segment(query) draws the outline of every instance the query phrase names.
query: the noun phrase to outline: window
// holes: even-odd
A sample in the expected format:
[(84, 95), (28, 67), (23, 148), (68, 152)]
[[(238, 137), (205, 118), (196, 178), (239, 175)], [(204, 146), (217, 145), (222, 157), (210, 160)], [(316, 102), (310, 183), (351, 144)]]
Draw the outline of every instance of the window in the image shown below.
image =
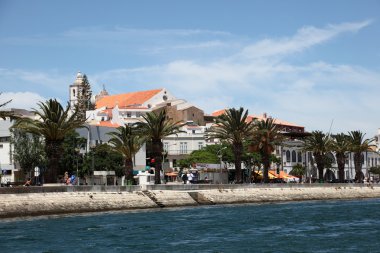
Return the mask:
[(74, 98), (76, 95), (75, 89), (72, 90), (73, 96)]
[(141, 113), (140, 112), (136, 112), (136, 117), (141, 117)]
[(0, 148), (3, 148), (3, 144), (0, 144)]
[(292, 154), (292, 161), (293, 163), (297, 162), (296, 157), (296, 153), (293, 149)]
[(288, 149), (286, 152), (286, 162), (290, 162), (290, 152)]
[(203, 147), (203, 142), (198, 142), (198, 148), (200, 151)]
[(131, 118), (131, 112), (127, 112), (127, 117), (130, 118)]
[(163, 147), (164, 151), (168, 152), (166, 151), (168, 151), (169, 143), (168, 142), (164, 142)]
[(192, 130), (192, 134), (195, 134), (195, 130)]
[(7, 137), (0, 137), (0, 142), (10, 142), (10, 137), (9, 136)]
[(298, 154), (298, 158), (297, 156), (298, 159), (297, 162), (300, 163), (302, 163), (302, 154), (299, 150)]
[(187, 142), (180, 142), (180, 154), (187, 154)]

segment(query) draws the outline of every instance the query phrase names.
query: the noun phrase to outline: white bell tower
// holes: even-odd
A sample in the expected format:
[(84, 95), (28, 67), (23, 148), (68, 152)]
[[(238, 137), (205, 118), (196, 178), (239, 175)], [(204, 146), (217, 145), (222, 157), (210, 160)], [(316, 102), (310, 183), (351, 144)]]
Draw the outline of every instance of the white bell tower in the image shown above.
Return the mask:
[(78, 72), (75, 80), (74, 83), (69, 86), (69, 100), (71, 108), (73, 109), (78, 102), (78, 93), (79, 95), (82, 91), (82, 87), (84, 79), (84, 75), (80, 72)]

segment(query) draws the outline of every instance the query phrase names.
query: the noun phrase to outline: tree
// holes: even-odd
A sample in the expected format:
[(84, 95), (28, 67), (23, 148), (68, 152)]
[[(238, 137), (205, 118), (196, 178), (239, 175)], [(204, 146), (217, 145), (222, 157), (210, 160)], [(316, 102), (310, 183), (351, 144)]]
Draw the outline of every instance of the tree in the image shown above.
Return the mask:
[(331, 148), (335, 153), (336, 158), (338, 167), (338, 175), (339, 181), (340, 183), (344, 183), (345, 176), (344, 173), (345, 167), (345, 163), (347, 156), (348, 151), (349, 152), (350, 148), (350, 144), (349, 140), (348, 135), (344, 134), (345, 133), (341, 133), (332, 136)]
[(194, 164), (196, 163), (200, 163), (217, 164), (220, 162), (219, 158), (216, 153), (220, 150), (222, 150), (224, 156), (226, 149), (222, 149), (222, 145), (215, 144), (217, 145), (208, 145), (199, 150), (196, 150), (192, 151), (190, 155), (186, 158), (182, 159), (178, 161), (179, 166), (183, 168), (185, 167), (189, 167)]
[(330, 136), (325, 134), (321, 131), (313, 131), (312, 134), (305, 139), (304, 150), (307, 151), (311, 151), (313, 154), (318, 170), (318, 176), (320, 181), (323, 181), (323, 174), (325, 166), (326, 158), (326, 153), (330, 150), (331, 146), (331, 140)]
[(369, 172), (369, 173), (376, 174), (380, 176), (380, 166), (375, 166), (377, 167), (370, 167)]
[(81, 169), (80, 174), (87, 175), (91, 174), (94, 170), (99, 171), (105, 170), (108, 171), (115, 171), (116, 176), (120, 177), (123, 176), (123, 159), (122, 155), (114, 150), (110, 145), (106, 144), (100, 144), (90, 149), (90, 152), (86, 154), (84, 158), (82, 170)]
[(70, 174), (74, 172), (78, 169), (78, 174), (82, 174), (80, 175), (83, 176), (82, 170), (81, 169), (83, 165), (83, 157), (80, 153), (80, 149), (86, 145), (86, 139), (82, 137), (79, 137), (79, 135), (76, 131), (72, 130), (66, 135), (62, 143), (62, 155), (59, 164), (60, 171), (66, 171)]
[(66, 135), (76, 128), (86, 127), (84, 125), (84, 120), (77, 118), (77, 110), (69, 116), (70, 107), (69, 103), (65, 110), (60, 103), (55, 99), (50, 99), (44, 103), (42, 102), (38, 103), (39, 108), (40, 110), (33, 109), (33, 111), (38, 118), (37, 120), (26, 118), (19, 118), (12, 127), (34, 134), (44, 137), (45, 143), (45, 150), (48, 160), (48, 167), (45, 175), (45, 183), (55, 183), (57, 180), (59, 169), (59, 163), (62, 153), (62, 143)]
[(364, 139), (365, 133), (364, 135), (361, 131), (357, 130), (358, 131), (350, 131), (349, 134), (350, 151), (354, 153), (354, 157), (355, 177), (355, 181), (362, 183), (364, 180), (364, 175), (362, 171), (362, 152), (365, 152), (370, 150), (373, 145), (369, 144), (374, 140), (372, 139)]
[(300, 181), (298, 182), (302, 182), (302, 178), (306, 171), (306, 168), (300, 164), (296, 164), (296, 166), (295, 164), (289, 174), (300, 178)]
[(11, 142), (13, 145), (13, 157), (15, 161), (17, 161), (21, 168), (24, 172), (30, 174), (33, 169), (37, 166), (40, 167), (44, 167), (46, 163), (46, 154), (45, 154), (43, 141), (42, 141), (40, 136), (35, 134), (29, 134), (23, 131), (16, 129), (11, 129), (12, 133)]
[(216, 138), (229, 144), (232, 148), (235, 160), (235, 179), (236, 183), (242, 183), (241, 158), (244, 152), (243, 144), (246, 139), (251, 135), (253, 128), (253, 121), (247, 122), (248, 110), (244, 110), (241, 106), (239, 109), (232, 108), (225, 111), (222, 115), (218, 116), (215, 120), (215, 126), (211, 127), (207, 133), (209, 138)]
[(79, 111), (78, 112), (77, 115), (78, 119), (86, 120), (86, 111), (94, 109), (94, 105), (91, 103), (91, 99), (92, 95), (91, 86), (88, 80), (86, 75), (84, 73), (80, 89), (79, 91), (78, 89), (77, 99), (77, 103), (75, 106), (75, 110)]
[(143, 139), (145, 141), (150, 141), (152, 145), (152, 155), (156, 161), (154, 162), (155, 168), (155, 184), (161, 184), (160, 176), (160, 172), (162, 169), (162, 160), (163, 146), (162, 139), (170, 135), (177, 134), (184, 131), (179, 130), (184, 125), (179, 122), (173, 122), (167, 118), (166, 114), (166, 110), (163, 110), (159, 112), (149, 112), (145, 115), (143, 115), (144, 122), (139, 122), (135, 123), (138, 133)]
[(263, 171), (263, 179), (264, 183), (269, 183), (269, 177), (268, 172), (270, 167), (271, 159), (272, 152), (274, 151), (276, 146), (281, 144), (285, 137), (281, 134), (279, 126), (275, 124), (275, 120), (272, 118), (266, 118), (265, 120), (257, 121), (255, 123), (255, 129), (253, 132), (251, 142), (251, 147), (252, 151), (255, 151), (260, 153), (263, 165), (264, 170)]
[(124, 173), (127, 180), (133, 180), (133, 161), (136, 153), (138, 152), (142, 145), (141, 137), (137, 133), (137, 128), (126, 125), (118, 127), (115, 131), (108, 133), (112, 138), (108, 141), (112, 146), (113, 150), (122, 155), (124, 159)]

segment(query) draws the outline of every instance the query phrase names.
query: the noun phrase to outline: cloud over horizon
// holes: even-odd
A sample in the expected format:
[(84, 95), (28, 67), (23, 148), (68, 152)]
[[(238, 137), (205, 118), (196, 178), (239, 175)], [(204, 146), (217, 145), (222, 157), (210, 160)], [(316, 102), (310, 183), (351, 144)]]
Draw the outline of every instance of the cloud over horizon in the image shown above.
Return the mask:
[[(83, 71), (88, 75), (95, 93), (99, 91), (103, 83), (111, 94), (165, 87), (178, 97), (183, 98), (201, 108), (207, 113), (227, 107), (237, 107), (242, 106), (250, 110), (250, 114), (260, 114), (266, 112), (274, 117), (306, 126), (307, 131), (319, 129), (327, 132), (333, 120), (333, 131), (337, 132), (361, 129), (373, 135), (379, 126), (378, 122), (369, 119), (376, 111), (378, 96), (380, 89), (380, 73), (375, 70), (356, 65), (331, 63), (323, 59), (310, 61), (305, 63), (293, 63), (287, 58), (335, 39), (346, 33), (355, 33), (371, 25), (374, 21), (366, 20), (358, 22), (331, 24), (321, 28), (310, 26), (301, 27), (293, 35), (277, 38), (267, 38), (251, 42), (227, 32), (202, 30), (145, 30), (119, 28), (110, 30), (102, 29), (88, 30), (87, 34), (81, 34), (82, 30), (74, 30), (63, 33), (63, 37), (70, 37), (85, 40), (98, 38), (97, 45), (103, 43), (102, 38), (114, 37), (114, 43), (107, 38), (105, 42), (118, 44), (132, 34), (137, 37), (133, 39), (136, 43), (147, 38), (151, 40), (158, 39), (153, 43), (143, 43), (127, 50), (156, 54), (169, 54), (165, 60), (150, 65), (124, 66), (94, 71)], [(50, 87), (52, 96), (60, 95), (61, 100), (67, 99), (67, 88), (74, 81), (75, 75), (69, 77), (67, 73), (0, 69), (0, 81), (8, 80), (17, 85), (17, 79), (33, 86), (40, 82), (45, 84), (44, 89)], [(39, 91), (36, 87), (24, 90)], [(48, 93), (42, 93), (41, 97), (49, 97)], [(206, 50), (209, 54), (205, 57)]]

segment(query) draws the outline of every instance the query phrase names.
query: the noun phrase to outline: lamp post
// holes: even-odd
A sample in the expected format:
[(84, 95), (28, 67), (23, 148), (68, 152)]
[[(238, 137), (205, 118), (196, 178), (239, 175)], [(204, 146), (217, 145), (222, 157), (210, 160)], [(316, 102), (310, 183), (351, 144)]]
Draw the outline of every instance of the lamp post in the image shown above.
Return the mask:
[(219, 163), (220, 167), (220, 184), (222, 184), (222, 159), (223, 155), (222, 155), (221, 151), (227, 148), (228, 147), (223, 147), (219, 149), (217, 153), (217, 156), (220, 160), (220, 165)]

